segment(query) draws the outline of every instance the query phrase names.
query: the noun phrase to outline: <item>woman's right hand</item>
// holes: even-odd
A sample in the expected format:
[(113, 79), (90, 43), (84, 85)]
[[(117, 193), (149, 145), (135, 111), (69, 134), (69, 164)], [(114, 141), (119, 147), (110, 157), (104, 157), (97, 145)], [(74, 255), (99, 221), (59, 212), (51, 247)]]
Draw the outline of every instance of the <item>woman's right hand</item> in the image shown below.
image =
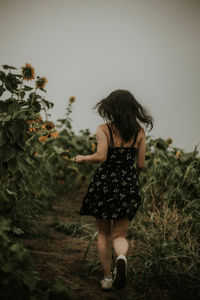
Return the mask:
[(74, 159), (74, 161), (78, 163), (79, 164), (80, 164), (84, 162), (85, 162), (84, 156), (82, 155), (77, 155)]

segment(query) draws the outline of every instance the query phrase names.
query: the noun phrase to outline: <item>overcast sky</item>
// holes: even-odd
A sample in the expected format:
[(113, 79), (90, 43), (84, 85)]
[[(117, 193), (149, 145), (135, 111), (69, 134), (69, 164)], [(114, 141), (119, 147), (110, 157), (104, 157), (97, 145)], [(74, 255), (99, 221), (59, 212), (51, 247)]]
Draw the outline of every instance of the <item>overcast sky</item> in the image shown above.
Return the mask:
[(173, 145), (187, 151), (192, 151), (200, 141), (200, 98), (200, 0), (60, 0), (0, 0), (0, 34), (1, 38), (0, 55), (1, 64), (9, 64), (19, 68), (27, 62), (33, 66), (37, 75), (46, 76), (48, 81), (46, 86), (47, 92), (46, 98), (54, 103), (50, 119), (54, 121), (64, 116), (69, 96), (76, 96), (76, 101), (73, 106), (73, 128), (76, 133), (81, 129), (89, 128), (92, 133), (96, 133), (96, 127), (104, 121), (91, 109), (97, 102), (115, 89), (128, 89), (133, 93), (139, 102), (149, 108), (155, 120), (154, 129), (149, 133), (154, 137), (173, 138)]

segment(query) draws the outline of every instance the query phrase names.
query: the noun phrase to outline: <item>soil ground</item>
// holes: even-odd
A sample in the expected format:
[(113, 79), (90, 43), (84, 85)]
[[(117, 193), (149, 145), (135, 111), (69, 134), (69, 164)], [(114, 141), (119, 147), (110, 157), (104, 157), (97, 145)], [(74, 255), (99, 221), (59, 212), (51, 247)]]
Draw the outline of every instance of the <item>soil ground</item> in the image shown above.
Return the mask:
[[(118, 290), (114, 288), (110, 291), (102, 291), (99, 282), (103, 276), (103, 272), (99, 262), (96, 244), (97, 237), (92, 243), (91, 247), (83, 264), (82, 261), (90, 239), (87, 235), (87, 231), (90, 236), (97, 231), (95, 218), (91, 216), (80, 216), (79, 211), (84, 193), (86, 192), (86, 186), (80, 189), (63, 197), (57, 202), (53, 204), (53, 209), (37, 220), (41, 225), (41, 235), (36, 237), (24, 238), (23, 242), (30, 251), (33, 261), (35, 269), (39, 272), (40, 276), (44, 282), (50, 283), (57, 277), (62, 277), (70, 288), (72, 299), (76, 300), (120, 300), (145, 300), (143, 299), (167, 300), (171, 299), (167, 294), (167, 292), (162, 290), (157, 286), (153, 285), (149, 286), (142, 285), (140, 290), (134, 284), (134, 278), (128, 277), (128, 281), (126, 286), (123, 290)], [(61, 223), (69, 224), (78, 222), (89, 224), (84, 234), (72, 236), (62, 232), (58, 232), (53, 228), (52, 224)], [(129, 249), (127, 257), (134, 251), (139, 251), (139, 246), (133, 240), (129, 240)], [(87, 276), (89, 270), (96, 265), (96, 269)]]

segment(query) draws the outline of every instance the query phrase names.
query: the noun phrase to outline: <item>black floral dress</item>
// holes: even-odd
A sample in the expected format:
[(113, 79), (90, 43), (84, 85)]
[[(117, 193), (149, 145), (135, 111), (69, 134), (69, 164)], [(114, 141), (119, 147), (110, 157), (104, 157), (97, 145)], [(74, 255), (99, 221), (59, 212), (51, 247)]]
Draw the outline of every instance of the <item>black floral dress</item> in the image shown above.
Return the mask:
[(114, 147), (112, 131), (108, 123), (107, 125), (110, 133), (110, 145), (108, 148), (107, 159), (99, 166), (97, 168), (92, 176), (86, 193), (83, 198), (82, 205), (79, 212), (80, 215), (90, 215), (100, 219), (105, 219), (109, 220), (114, 219), (119, 219), (125, 216), (128, 216), (130, 221), (133, 219), (141, 203), (141, 199), (139, 191), (139, 183), (135, 167), (134, 166), (137, 150), (134, 146), (137, 138), (137, 134), (131, 147)]

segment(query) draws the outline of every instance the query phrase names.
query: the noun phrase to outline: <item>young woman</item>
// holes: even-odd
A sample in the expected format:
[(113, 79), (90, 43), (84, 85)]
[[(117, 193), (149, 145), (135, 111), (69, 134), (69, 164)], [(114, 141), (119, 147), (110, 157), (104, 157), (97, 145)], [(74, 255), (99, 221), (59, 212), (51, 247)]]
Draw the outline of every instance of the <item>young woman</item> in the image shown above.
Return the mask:
[[(150, 131), (153, 127), (153, 120), (151, 116), (144, 107), (142, 107), (131, 93), (126, 90), (115, 90), (106, 98), (97, 103), (95, 107), (100, 115), (107, 123), (98, 126), (97, 131), (97, 140), (98, 144), (96, 153), (89, 155), (77, 155), (74, 160), (78, 163), (101, 163), (95, 171), (92, 177), (80, 209), (80, 215), (91, 215), (96, 218), (98, 233), (98, 238), (97, 243), (99, 256), (104, 273), (104, 277), (100, 282), (102, 289), (110, 290), (113, 284), (117, 288), (121, 288), (125, 287), (127, 278), (127, 261), (126, 257), (129, 245), (126, 236), (129, 225), (136, 213), (141, 203), (141, 199), (139, 191), (139, 175), (145, 164), (146, 138), (145, 131), (141, 126), (142, 122), (146, 127), (151, 126)], [(112, 243), (116, 256), (116, 263), (113, 274), (111, 271), (112, 249)], [(134, 165), (136, 158), (137, 160), (136, 168)]]

